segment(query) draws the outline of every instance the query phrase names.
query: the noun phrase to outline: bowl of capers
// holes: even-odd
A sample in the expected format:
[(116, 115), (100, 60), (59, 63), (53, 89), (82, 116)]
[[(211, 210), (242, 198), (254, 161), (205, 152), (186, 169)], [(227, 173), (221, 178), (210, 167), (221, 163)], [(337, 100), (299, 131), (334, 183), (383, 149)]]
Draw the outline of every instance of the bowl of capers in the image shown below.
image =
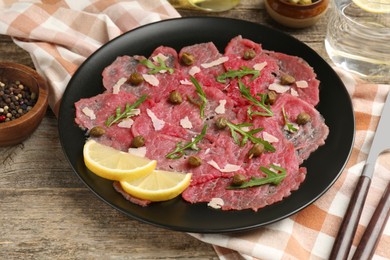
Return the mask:
[(0, 146), (5, 146), (14, 145), (22, 142), (32, 134), (41, 122), (46, 112), (48, 104), (48, 88), (44, 79), (33, 69), (27, 66), (20, 64), (8, 62), (0, 62)]
[(287, 27), (294, 28), (303, 28), (311, 26), (315, 24), (325, 13), (327, 9), (329, 4), (329, 0), (265, 0), (265, 6), (266, 10), (271, 17), (277, 22)]

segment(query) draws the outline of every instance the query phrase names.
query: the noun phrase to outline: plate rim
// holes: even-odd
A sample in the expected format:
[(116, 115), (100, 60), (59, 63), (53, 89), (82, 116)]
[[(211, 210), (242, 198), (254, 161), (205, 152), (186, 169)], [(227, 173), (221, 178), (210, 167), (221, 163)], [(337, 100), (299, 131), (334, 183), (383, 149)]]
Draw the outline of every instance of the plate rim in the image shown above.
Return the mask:
[[(58, 119), (58, 130), (62, 149), (73, 171), (86, 186), (100, 199), (109, 205), (127, 216), (142, 222), (155, 226), (172, 230), (179, 231), (197, 233), (225, 233), (245, 231), (271, 224), (291, 216), (302, 210), (312, 204), (326, 193), (340, 177), (352, 153), (355, 136), (355, 119), (353, 111), (352, 100), (348, 94), (348, 106), (352, 111), (352, 119), (353, 127), (352, 137), (348, 153), (341, 168), (332, 181), (328, 183), (326, 188), (321, 191), (317, 196), (313, 197), (310, 201), (299, 207), (289, 213), (267, 222), (244, 227), (231, 227), (223, 229), (201, 228), (195, 228), (161, 224), (132, 214), (117, 205), (113, 204), (96, 191), (93, 186), (84, 179), (80, 174), (73, 163), (70, 159), (65, 148), (64, 143), (65, 142), (63, 134), (66, 130), (64, 127), (60, 127), (64, 116), (65, 102), (66, 98), (61, 101)], [(327, 64), (343, 87), (344, 92), (348, 93), (344, 84), (328, 63), (316, 52), (305, 43), (297, 39), (292, 36), (277, 29), (272, 28), (262, 24), (258, 24), (248, 21), (234, 18), (212, 17), (194, 16), (196, 17), (183, 17), (164, 20), (140, 26), (117, 37), (103, 45), (99, 48), (82, 63), (74, 74), (69, 82), (65, 91), (64, 90), (63, 98), (68, 96), (72, 85), (85, 66), (88, 66), (89, 62), (97, 56), (101, 51), (106, 49), (113, 45), (128, 35), (152, 26), (164, 26), (161, 24), (168, 24), (183, 21), (195, 21), (200, 20), (217, 21), (221, 22), (226, 21), (241, 23), (261, 28), (280, 34), (304, 45), (312, 52), (311, 54), (322, 60), (322, 62)], [(315, 64), (310, 66), (315, 68)]]

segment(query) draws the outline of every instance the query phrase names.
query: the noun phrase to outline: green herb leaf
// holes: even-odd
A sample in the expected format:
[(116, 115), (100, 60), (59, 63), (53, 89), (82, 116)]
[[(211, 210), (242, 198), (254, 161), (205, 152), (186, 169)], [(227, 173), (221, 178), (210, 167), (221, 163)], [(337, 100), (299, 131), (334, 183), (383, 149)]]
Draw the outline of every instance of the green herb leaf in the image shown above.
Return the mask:
[(199, 149), (196, 145), (198, 142), (202, 140), (206, 133), (207, 125), (204, 125), (204, 126), (200, 134), (193, 139), (193, 141), (189, 142), (184, 145), (182, 145), (182, 142), (177, 143), (176, 146), (175, 150), (171, 152), (166, 155), (166, 158), (171, 159), (178, 159), (185, 155), (185, 150), (188, 149), (192, 149), (199, 150)]
[(162, 71), (168, 71), (171, 75), (174, 71), (174, 69), (166, 66), (165, 62), (160, 58), (162, 57), (157, 57), (157, 61), (158, 65), (154, 64), (151, 60), (147, 59), (141, 60), (140, 63), (151, 69), (148, 73), (149, 74), (156, 74)]
[(297, 128), (289, 121), (287, 113), (286, 114), (285, 110), (283, 106), (282, 109), (283, 116), (285, 123), (285, 127), (287, 127), (288, 131), (293, 132), (299, 131), (298, 130), (298, 128)]
[(237, 83), (239, 84), (239, 88), (241, 95), (256, 106), (261, 108), (265, 112), (257, 111), (252, 111), (250, 106), (248, 109), (248, 113), (250, 118), (254, 115), (258, 115), (270, 117), (274, 115), (270, 108), (270, 106), (265, 104), (265, 99), (266, 101), (267, 94), (259, 94), (259, 95), (261, 99), (259, 100), (255, 97), (251, 95), (249, 87), (247, 87), (240, 81)]
[(204, 111), (207, 103), (207, 99), (205, 94), (202, 88), (202, 87), (196, 79), (192, 76), (190, 76), (190, 79), (196, 88), (196, 91), (202, 102), (201, 102), (199, 106), (200, 108), (200, 117), (203, 118), (204, 118)]
[[(227, 122), (227, 126), (229, 127), (232, 137), (235, 143), (241, 146), (244, 146), (247, 142), (249, 139), (253, 144), (259, 143), (263, 144), (265, 149), (270, 152), (275, 152), (276, 149), (267, 141), (261, 138), (253, 136), (257, 133), (263, 130), (263, 128), (258, 128), (247, 131), (241, 128), (253, 126), (253, 124), (249, 123), (234, 124), (230, 122)], [(238, 133), (242, 136), (241, 141), (239, 138)]]
[(251, 79), (252, 81), (260, 75), (260, 71), (258, 70), (253, 70), (245, 66), (242, 66), (240, 70), (229, 70), (225, 73), (222, 74), (217, 77), (217, 81), (221, 83), (225, 83), (227, 78), (236, 78), (240, 79), (244, 76), (249, 75), (253, 75)]
[(259, 178), (253, 177), (249, 180), (239, 185), (231, 185), (226, 188), (228, 189), (242, 189), (246, 188), (259, 186), (267, 184), (279, 185), (285, 178), (287, 176), (287, 172), (285, 168), (278, 166), (274, 164), (272, 164), (267, 168), (262, 166), (261, 165), (260, 170), (267, 175), (267, 176), (263, 178)]
[(142, 103), (144, 102), (147, 97), (147, 95), (142, 95), (137, 101), (131, 105), (127, 103), (123, 112), (120, 106), (117, 107), (115, 111), (115, 115), (111, 115), (106, 121), (105, 124), (108, 128), (109, 127), (116, 123), (120, 122), (120, 121), (129, 117), (134, 116), (133, 112), (132, 110), (136, 108)]

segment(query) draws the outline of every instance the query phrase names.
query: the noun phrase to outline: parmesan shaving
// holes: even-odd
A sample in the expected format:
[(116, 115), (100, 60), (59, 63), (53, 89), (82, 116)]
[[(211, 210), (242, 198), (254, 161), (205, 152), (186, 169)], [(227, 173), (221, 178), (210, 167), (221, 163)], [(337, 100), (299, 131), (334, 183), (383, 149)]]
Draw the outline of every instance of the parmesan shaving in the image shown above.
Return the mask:
[(220, 100), (219, 103), (219, 107), (218, 105), (215, 109), (215, 112), (218, 114), (224, 114), (226, 110), (225, 107), (227, 101), (225, 100)]
[(113, 94), (118, 94), (121, 86), (127, 81), (127, 79), (123, 77), (121, 78), (117, 81), (113, 87)]
[(146, 155), (146, 151), (147, 151), (145, 146), (141, 146), (143, 147), (135, 148), (130, 148), (128, 149), (128, 153), (138, 156), (143, 157), (147, 156)]
[(279, 142), (279, 139), (276, 137), (264, 131), (262, 134), (263, 134), (263, 139), (268, 142), (271, 143)]
[(88, 107), (84, 107), (82, 110), (82, 112), (92, 120), (96, 119), (96, 116), (93, 110)]
[(308, 82), (304, 80), (299, 80), (301, 81), (296, 81), (295, 83), (298, 88), (308, 88)]
[(118, 122), (118, 127), (123, 128), (131, 128), (132, 124), (133, 126), (134, 121), (130, 118), (125, 118), (127, 119), (123, 119), (119, 124)]
[(153, 75), (146, 74), (142, 74), (143, 77), (146, 82), (153, 86), (158, 86), (159, 84), (159, 80)]
[(221, 172), (234, 172), (240, 169), (241, 167), (240, 165), (236, 165), (227, 163), (224, 168), (220, 168), (218, 164), (213, 160), (211, 160), (207, 162), (207, 163), (215, 168)]
[(224, 204), (224, 201), (220, 198), (212, 198), (210, 202), (209, 201), (208, 206), (216, 209), (220, 209)]
[(201, 71), (201, 69), (197, 66), (193, 66), (189, 71), (189, 75), (193, 76)]
[(291, 88), (291, 95), (297, 97), (299, 96), (299, 94), (295, 89)]
[(269, 85), (268, 89), (271, 90), (272, 90), (278, 93), (283, 93), (287, 92), (290, 88), (289, 86), (284, 86), (278, 83), (273, 83)]
[(253, 69), (260, 71), (266, 67), (267, 66), (267, 62), (261, 62), (263, 63), (258, 63), (253, 66)]
[(188, 117), (187, 115), (186, 117), (180, 120), (180, 124), (183, 128), (190, 129), (193, 127), (191, 122)]
[(153, 61), (158, 62), (158, 58), (159, 58), (163, 61), (165, 61), (169, 58), (168, 57), (161, 53), (158, 54), (152, 57)]
[(208, 63), (204, 63), (200, 65), (204, 68), (208, 68), (222, 64), (230, 59), (227, 57), (220, 57), (222, 58), (218, 58), (218, 59)]
[(157, 131), (161, 130), (164, 126), (165, 125), (165, 121), (158, 119), (154, 113), (149, 109), (146, 110), (146, 111), (149, 117), (151, 118), (154, 129)]
[(185, 80), (180, 80), (180, 84), (185, 85), (192, 85), (192, 82), (187, 79), (183, 79)]

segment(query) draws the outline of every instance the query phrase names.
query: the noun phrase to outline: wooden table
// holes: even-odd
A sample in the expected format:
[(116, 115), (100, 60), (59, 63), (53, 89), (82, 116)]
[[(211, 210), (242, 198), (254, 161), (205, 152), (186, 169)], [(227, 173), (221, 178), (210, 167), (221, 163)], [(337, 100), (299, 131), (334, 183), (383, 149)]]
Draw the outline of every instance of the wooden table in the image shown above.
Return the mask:
[[(159, 228), (130, 219), (100, 200), (83, 184), (72, 170), (65, 157), (58, 139), (57, 120), (49, 108), (41, 124), (29, 139), (18, 145), (7, 147), (0, 147), (0, 259), (106, 259), (110, 258), (121, 259), (167, 259), (171, 258), (218, 259), (211, 245), (201, 242), (187, 234)], [(326, 16), (312, 28), (298, 30), (288, 29), (278, 25), (265, 13), (263, 0), (241, 0), (241, 4), (231, 11), (220, 13), (206, 13), (194, 10), (178, 10), (182, 16), (192, 16), (199, 15), (233, 17), (267, 25), (290, 34), (306, 43), (328, 61), (323, 42), (326, 29)], [(24, 64), (33, 67), (32, 61), (28, 53), (16, 46), (8, 36), (0, 36), (0, 59)]]

